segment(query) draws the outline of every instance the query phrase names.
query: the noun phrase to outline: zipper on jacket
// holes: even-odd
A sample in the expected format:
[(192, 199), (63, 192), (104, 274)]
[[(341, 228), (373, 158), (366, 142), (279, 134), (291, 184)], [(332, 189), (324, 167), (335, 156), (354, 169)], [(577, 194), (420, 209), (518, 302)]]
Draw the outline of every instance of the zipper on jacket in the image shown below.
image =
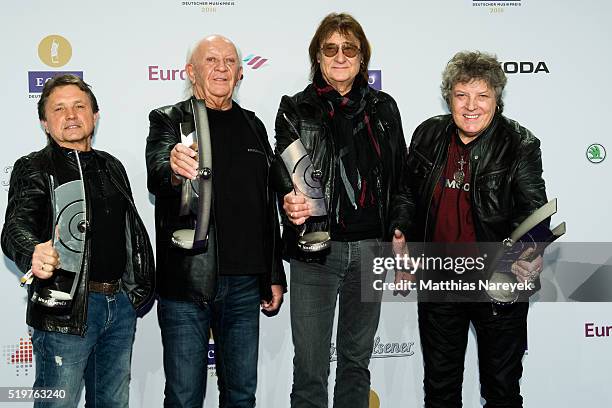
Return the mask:
[(91, 214), (90, 201), (88, 198), (88, 193), (85, 187), (85, 181), (80, 162), (80, 158), (78, 157), (79, 151), (74, 150), (83, 187), (83, 192), (86, 210), (85, 217), (86, 227), (84, 232), (85, 236), (84, 240), (85, 242), (84, 252), (83, 257), (87, 256), (83, 265), (87, 267), (86, 273), (81, 279), (85, 279), (83, 309), (82, 307), (84, 320), (80, 334), (83, 338), (87, 330), (87, 318), (89, 295), (89, 260), (91, 250), (89, 236), (89, 228), (91, 225)]

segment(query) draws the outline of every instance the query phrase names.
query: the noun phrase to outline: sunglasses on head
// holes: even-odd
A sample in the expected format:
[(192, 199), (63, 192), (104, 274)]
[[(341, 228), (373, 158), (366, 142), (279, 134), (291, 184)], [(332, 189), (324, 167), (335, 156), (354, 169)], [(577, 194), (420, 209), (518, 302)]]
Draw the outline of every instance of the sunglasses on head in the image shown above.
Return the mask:
[[(355, 57), (360, 52), (360, 48), (350, 43), (343, 43), (341, 46), (344, 56), (351, 58)], [(325, 43), (321, 48), (322, 53), (328, 57), (334, 57), (338, 52), (340, 48), (339, 44), (331, 43)]]

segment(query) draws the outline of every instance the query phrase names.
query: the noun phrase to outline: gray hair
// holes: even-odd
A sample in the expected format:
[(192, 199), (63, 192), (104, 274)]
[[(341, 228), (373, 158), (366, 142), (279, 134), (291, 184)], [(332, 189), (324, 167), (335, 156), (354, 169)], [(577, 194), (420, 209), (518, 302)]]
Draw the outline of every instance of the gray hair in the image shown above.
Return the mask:
[(454, 86), (459, 83), (468, 83), (474, 80), (483, 80), (495, 93), (496, 101), (499, 112), (503, 112), (504, 106), (502, 96), (503, 91), (507, 82), (507, 79), (500, 63), (495, 55), (478, 51), (461, 51), (454, 55), (452, 59), (448, 62), (442, 76), (441, 93), (450, 109), (450, 103), (451, 93)]
[[(241, 51), (237, 45), (227, 38), (221, 35), (217, 34), (213, 34), (205, 37), (199, 40), (189, 47), (186, 54), (186, 64), (192, 63), (193, 53), (198, 49), (202, 42), (207, 40), (213, 37), (221, 37), (232, 43), (236, 51), (238, 63), (238, 67), (242, 67), (242, 55)], [(186, 97), (191, 97), (193, 94), (193, 85), (190, 81), (188, 75), (185, 75), (185, 87), (184, 92)]]

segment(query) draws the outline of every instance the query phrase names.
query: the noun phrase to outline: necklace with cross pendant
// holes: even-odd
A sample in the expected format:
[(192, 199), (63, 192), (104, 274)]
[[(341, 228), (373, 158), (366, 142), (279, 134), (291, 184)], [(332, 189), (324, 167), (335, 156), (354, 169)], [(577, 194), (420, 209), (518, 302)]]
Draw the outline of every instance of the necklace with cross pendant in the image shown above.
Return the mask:
[(465, 179), (464, 165), (467, 164), (462, 155), (457, 163), (460, 167), (457, 171), (454, 172), (453, 177), (454, 181), (458, 184), (463, 184), (463, 183)]

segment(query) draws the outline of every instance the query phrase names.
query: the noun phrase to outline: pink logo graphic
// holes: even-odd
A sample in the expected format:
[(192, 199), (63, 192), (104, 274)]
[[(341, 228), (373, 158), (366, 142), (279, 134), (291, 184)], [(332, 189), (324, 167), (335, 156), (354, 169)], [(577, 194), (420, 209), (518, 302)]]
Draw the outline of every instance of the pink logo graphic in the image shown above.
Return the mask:
[(257, 69), (263, 66), (263, 65), (269, 60), (260, 56), (256, 56), (255, 54), (250, 54), (245, 58), (242, 60), (247, 63), (246, 65), (253, 69)]
[(25, 337), (20, 338), (18, 344), (4, 345), (3, 348), (3, 353), (6, 363), (15, 367), (16, 371), (16, 376), (24, 375), (28, 375), (33, 365), (33, 350), (30, 330)]

